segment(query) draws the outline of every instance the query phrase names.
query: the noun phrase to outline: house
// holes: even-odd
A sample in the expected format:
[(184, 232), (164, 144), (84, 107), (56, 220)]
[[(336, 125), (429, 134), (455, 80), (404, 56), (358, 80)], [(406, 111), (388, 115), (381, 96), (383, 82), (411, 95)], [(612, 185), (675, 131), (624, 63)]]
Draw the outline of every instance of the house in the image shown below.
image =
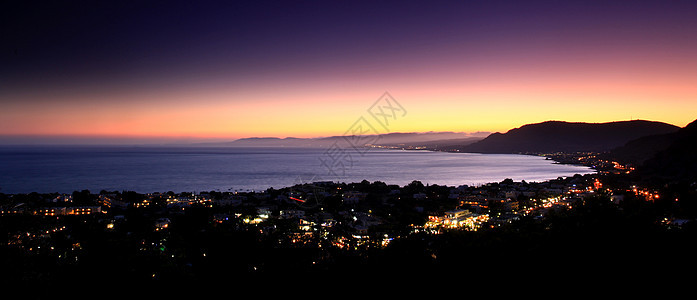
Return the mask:
[(427, 199), (427, 195), (424, 193), (415, 193), (414, 195), (413, 193), (413, 198), (416, 199)]
[(445, 220), (449, 220), (451, 222), (458, 222), (468, 217), (472, 213), (468, 210), (464, 209), (457, 209), (453, 210), (447, 211), (446, 210), (444, 218)]
[(355, 191), (347, 191), (343, 193), (342, 198), (343, 202), (346, 204), (356, 204), (361, 201), (365, 199), (366, 195), (366, 193)]
[(160, 230), (168, 228), (170, 223), (171, 223), (169, 218), (160, 218), (155, 221), (155, 226), (156, 230)]
[(77, 206), (73, 207), (68, 207), (64, 208), (65, 214), (72, 215), (87, 215), (101, 213), (101, 207), (99, 206)]
[(517, 201), (509, 199), (507, 199), (507, 200), (503, 202), (502, 208), (506, 211), (514, 211), (518, 210), (519, 206), (519, 204)]
[(258, 217), (262, 219), (268, 219), (271, 215), (271, 209), (267, 207), (259, 207), (256, 209)]
[(305, 211), (301, 210), (281, 210), (279, 213), (281, 219), (287, 219), (300, 218), (304, 218), (305, 216)]
[(521, 193), (519, 191), (511, 190), (510, 191), (506, 191), (504, 194), (504, 197), (507, 198), (516, 199)]
[(64, 215), (87, 215), (101, 213), (101, 206), (70, 206), (68, 207), (45, 207), (39, 208), (33, 211), (32, 214), (37, 215), (49, 216)]
[(240, 195), (227, 195), (220, 199), (213, 199), (213, 204), (217, 206), (223, 207), (228, 206), (236, 206), (242, 204), (247, 198), (246, 196)]
[(120, 196), (114, 193), (109, 193), (111, 194), (101, 194), (97, 197), (99, 197), (99, 201), (101, 204), (110, 208), (127, 208), (129, 205), (129, 203), (121, 199)]
[(66, 194), (62, 194), (52, 199), (52, 202), (57, 203), (58, 203), (72, 202), (72, 195)]

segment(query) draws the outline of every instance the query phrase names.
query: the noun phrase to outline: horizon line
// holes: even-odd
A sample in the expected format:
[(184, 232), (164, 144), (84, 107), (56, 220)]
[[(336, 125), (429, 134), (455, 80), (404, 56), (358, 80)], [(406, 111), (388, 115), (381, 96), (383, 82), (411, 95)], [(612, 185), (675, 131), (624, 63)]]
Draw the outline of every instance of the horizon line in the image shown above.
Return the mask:
[[(25, 145), (106, 145), (174, 145), (195, 144), (217, 142), (232, 142), (245, 139), (318, 139), (345, 136), (344, 134), (324, 135), (305, 137), (301, 135), (287, 136), (249, 135), (244, 137), (193, 135), (146, 135), (126, 134), (122, 135), (106, 134), (0, 134), (0, 144), (5, 146), (14, 145), (18, 146)], [(468, 132), (464, 131), (431, 131), (399, 131), (376, 134), (369, 134), (365, 136), (396, 134), (412, 134), (441, 133), (464, 134), (468, 135), (502, 133), (501, 131), (486, 131), (480, 130)], [(506, 132), (526, 125), (539, 124), (549, 122), (580, 123), (591, 124), (598, 124), (639, 121), (664, 123), (678, 127), (685, 127), (661, 121), (657, 121), (639, 118), (635, 119), (600, 122), (567, 121), (554, 119), (538, 122), (529, 123), (508, 129)]]

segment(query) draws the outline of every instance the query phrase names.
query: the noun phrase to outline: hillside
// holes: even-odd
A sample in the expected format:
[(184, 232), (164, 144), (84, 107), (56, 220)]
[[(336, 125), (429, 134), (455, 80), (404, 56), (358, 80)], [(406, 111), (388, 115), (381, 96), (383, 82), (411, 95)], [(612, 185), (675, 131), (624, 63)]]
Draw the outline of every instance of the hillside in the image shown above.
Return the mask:
[(653, 157), (658, 153), (668, 148), (678, 137), (678, 132), (672, 132), (670, 133), (646, 136), (635, 139), (628, 142), (624, 145), (620, 146), (601, 156), (606, 159), (620, 162), (624, 164), (641, 165), (647, 160)]
[(659, 150), (651, 157), (645, 160), (639, 167), (639, 174), (646, 178), (665, 181), (679, 181), (694, 184), (697, 180), (697, 142), (697, 119), (671, 136), (668, 140), (669, 144), (664, 144), (664, 149)]
[(665, 123), (641, 120), (634, 120), (630, 121), (623, 121), (603, 123), (589, 123), (553, 121), (525, 125), (511, 130), (505, 133), (495, 133), (480, 141), (460, 148), (460, 152), (487, 153), (541, 153), (564, 152), (580, 152), (591, 151), (598, 152), (609, 151), (623, 145), (632, 140), (642, 137), (676, 132), (680, 127)]

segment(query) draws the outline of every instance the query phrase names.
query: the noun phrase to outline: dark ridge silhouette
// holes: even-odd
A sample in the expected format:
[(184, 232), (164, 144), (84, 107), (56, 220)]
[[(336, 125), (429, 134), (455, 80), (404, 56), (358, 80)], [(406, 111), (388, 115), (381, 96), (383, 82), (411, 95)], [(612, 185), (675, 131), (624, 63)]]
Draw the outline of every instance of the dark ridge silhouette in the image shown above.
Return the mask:
[(663, 139), (669, 143), (663, 145), (662, 149), (658, 150), (654, 155), (647, 159), (639, 166), (638, 170), (639, 174), (646, 178), (657, 181), (678, 182), (684, 182), (694, 184), (697, 180), (697, 119), (674, 134)]
[(678, 131), (679, 127), (666, 123), (642, 120), (634, 120), (603, 123), (591, 123), (552, 121), (526, 125), (510, 130), (505, 133), (495, 133), (480, 141), (460, 148), (460, 152), (487, 153), (542, 153), (565, 152), (605, 152), (621, 146), (632, 140), (645, 136), (672, 133)]
[(668, 148), (678, 137), (678, 132), (673, 132), (673, 133), (653, 135), (646, 136), (635, 139), (628, 142), (624, 145), (610, 151), (610, 152), (601, 156), (604, 158), (620, 162), (625, 164), (640, 165), (660, 152)]

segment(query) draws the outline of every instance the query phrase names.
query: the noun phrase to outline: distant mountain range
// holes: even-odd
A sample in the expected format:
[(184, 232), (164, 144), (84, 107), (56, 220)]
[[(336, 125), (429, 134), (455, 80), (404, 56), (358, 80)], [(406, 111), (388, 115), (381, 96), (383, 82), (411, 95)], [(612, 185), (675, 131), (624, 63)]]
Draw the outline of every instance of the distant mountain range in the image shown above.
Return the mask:
[(202, 143), (196, 144), (200, 146), (255, 147), (330, 147), (334, 145), (338, 145), (342, 147), (352, 146), (361, 147), (369, 146), (404, 147), (421, 147), (438, 148), (446, 145), (450, 146), (467, 144), (478, 141), (489, 135), (489, 132), (477, 132), (473, 133), (455, 132), (414, 132), (410, 133), (391, 133), (375, 135), (355, 136), (334, 136), (314, 138), (301, 138), (289, 137), (285, 138), (271, 137), (259, 137), (243, 138), (228, 142)]
[(257, 137), (243, 138), (227, 142), (201, 143), (196, 145), (239, 147), (329, 147), (336, 145), (345, 147), (349, 145), (359, 147), (372, 146), (466, 152), (477, 153), (542, 153), (565, 152), (605, 152), (614, 150), (628, 158), (632, 156), (642, 157), (661, 149), (656, 140), (664, 140), (662, 144), (667, 143), (681, 127), (661, 122), (638, 120), (601, 123), (592, 123), (553, 121), (524, 125), (504, 133), (478, 132), (474, 133), (454, 132), (425, 132), (393, 133), (359, 136), (335, 136), (312, 138), (299, 138)]
[(486, 153), (542, 153), (565, 152), (601, 152), (608, 151), (624, 145), (628, 142), (645, 136), (669, 134), (678, 131), (679, 127), (669, 124), (660, 122), (640, 120), (633, 120), (603, 123), (590, 123), (551, 121), (525, 125), (518, 128), (512, 129), (505, 133), (494, 133), (480, 141), (457, 148), (461, 152)]
[(331, 147), (335, 145), (342, 147), (350, 145), (358, 147), (379, 146), (412, 149), (421, 149), (475, 153), (508, 154), (533, 154), (563, 152), (601, 152), (605, 158), (639, 166), (638, 171), (646, 177), (669, 179), (682, 178), (690, 180), (697, 180), (697, 143), (697, 120), (683, 128), (662, 122), (638, 120), (595, 123), (552, 121), (525, 125), (502, 133), (479, 132), (475, 133), (450, 132), (394, 133), (360, 136), (357, 140), (352, 136), (335, 136), (315, 138), (291, 138), (261, 137), (245, 138), (227, 142), (199, 144), (209, 146), (252, 147)]

